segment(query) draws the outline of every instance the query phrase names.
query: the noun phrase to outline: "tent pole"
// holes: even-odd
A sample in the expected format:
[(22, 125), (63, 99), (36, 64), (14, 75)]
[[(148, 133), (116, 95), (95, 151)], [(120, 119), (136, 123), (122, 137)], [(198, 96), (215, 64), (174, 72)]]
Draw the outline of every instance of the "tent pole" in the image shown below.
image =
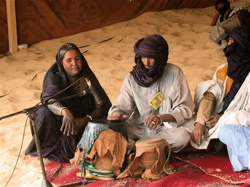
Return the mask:
[(17, 46), (17, 36), (16, 19), (15, 2), (15, 0), (6, 0), (7, 18), (8, 32), (9, 48), (9, 52), (12, 54), (16, 52), (17, 52), (18, 47)]

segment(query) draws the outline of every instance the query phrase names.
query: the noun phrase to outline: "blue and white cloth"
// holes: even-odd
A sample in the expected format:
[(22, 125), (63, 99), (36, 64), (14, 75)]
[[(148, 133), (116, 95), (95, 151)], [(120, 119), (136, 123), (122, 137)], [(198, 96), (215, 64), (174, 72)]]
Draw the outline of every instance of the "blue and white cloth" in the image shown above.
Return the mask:
[(230, 161), (233, 167), (234, 172), (235, 171), (239, 171), (248, 170), (250, 169), (250, 127), (242, 125), (234, 124), (228, 124), (221, 127), (219, 133), (219, 139), (225, 144), (226, 144)]

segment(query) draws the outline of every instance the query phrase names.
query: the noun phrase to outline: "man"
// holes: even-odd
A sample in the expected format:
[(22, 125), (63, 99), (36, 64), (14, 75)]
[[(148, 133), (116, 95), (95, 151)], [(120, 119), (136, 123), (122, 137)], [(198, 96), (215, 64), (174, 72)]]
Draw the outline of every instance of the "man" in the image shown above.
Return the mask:
[(233, 9), (230, 8), (230, 2), (227, 0), (217, 0), (215, 4), (215, 9), (219, 12), (220, 16), (220, 22), (222, 22), (229, 18), (233, 16), (235, 12), (243, 8), (239, 6), (238, 6)]
[(227, 43), (228, 36), (230, 31), (239, 26), (239, 24), (236, 16), (235, 13), (240, 10), (244, 8), (240, 6), (238, 6), (233, 9), (230, 8), (230, 4), (228, 0), (217, 0), (215, 4), (215, 9), (219, 12), (220, 16), (220, 23), (216, 24), (213, 28), (211, 34), (209, 35), (209, 39), (213, 42), (215, 42), (218, 46), (219, 44), (219, 48), (223, 49), (226, 47)]
[(136, 64), (131, 72), (126, 77), (121, 88), (121, 92), (115, 104), (110, 109), (108, 115), (108, 120), (124, 120), (126, 119), (129, 141), (128, 153), (133, 149), (135, 141), (142, 139), (144, 129), (156, 130), (156, 137), (165, 139), (170, 145), (173, 152), (178, 152), (187, 146), (191, 137), (189, 133), (193, 130), (192, 120), (193, 110), (195, 106), (191, 96), (187, 81), (181, 69), (175, 65), (167, 63), (169, 51), (168, 44), (162, 36), (158, 35), (150, 35), (137, 41), (134, 47)]
[[(225, 111), (232, 110), (241, 110), (246, 107), (247, 99), (248, 92), (246, 91), (250, 88), (244, 88), (243, 85), (248, 85), (242, 83), (249, 81), (250, 71), (250, 28), (246, 26), (236, 28), (230, 32), (230, 39), (227, 46), (224, 50), (225, 55), (227, 58), (227, 64), (224, 64), (218, 68), (214, 75), (213, 80), (206, 81), (199, 84), (196, 89), (195, 96), (195, 101), (197, 105), (198, 109), (197, 116), (195, 123), (195, 128), (192, 134), (192, 144), (195, 148), (200, 149), (206, 149), (211, 139), (218, 139), (218, 134), (219, 126), (217, 122), (220, 117)], [(208, 133), (209, 138), (206, 140), (207, 133), (207, 129), (210, 129)]]

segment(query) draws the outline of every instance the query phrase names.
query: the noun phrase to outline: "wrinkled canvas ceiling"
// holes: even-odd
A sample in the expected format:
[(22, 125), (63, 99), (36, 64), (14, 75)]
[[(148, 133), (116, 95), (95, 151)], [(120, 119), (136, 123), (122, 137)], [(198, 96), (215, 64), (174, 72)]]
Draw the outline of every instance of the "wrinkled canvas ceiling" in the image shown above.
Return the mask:
[[(15, 0), (18, 44), (25, 43), (31, 45), (42, 41), (70, 35), (102, 27), (122, 21), (125, 21), (137, 17), (145, 12), (154, 11), (159, 11), (172, 9), (189, 8), (201, 8), (214, 5), (215, 0)], [(6, 0), (0, 0), (0, 53), (8, 51), (8, 33), (6, 7)]]

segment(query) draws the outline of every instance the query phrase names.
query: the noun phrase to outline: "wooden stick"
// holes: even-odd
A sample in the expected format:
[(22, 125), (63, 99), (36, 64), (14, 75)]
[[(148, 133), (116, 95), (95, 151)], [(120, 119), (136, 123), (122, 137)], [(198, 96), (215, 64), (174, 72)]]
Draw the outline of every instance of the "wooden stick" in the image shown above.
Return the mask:
[(16, 52), (17, 52), (18, 47), (17, 46), (17, 36), (16, 19), (15, 4), (15, 0), (6, 0), (7, 19), (8, 28), (8, 32), (9, 48), (9, 52), (12, 54)]
[(218, 20), (220, 15), (219, 12), (217, 12), (212, 21), (210, 25), (213, 26), (215, 26)]

